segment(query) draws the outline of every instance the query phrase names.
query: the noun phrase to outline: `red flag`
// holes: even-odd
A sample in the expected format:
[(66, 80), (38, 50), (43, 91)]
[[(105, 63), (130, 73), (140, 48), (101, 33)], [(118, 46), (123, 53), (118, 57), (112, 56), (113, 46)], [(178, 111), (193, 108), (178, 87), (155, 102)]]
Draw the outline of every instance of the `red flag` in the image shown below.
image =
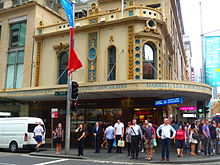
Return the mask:
[(74, 49), (74, 30), (71, 26), (70, 28), (70, 54), (68, 62), (68, 75), (69, 75), (76, 70), (82, 67), (82, 64), (80, 60), (79, 60), (77, 55)]

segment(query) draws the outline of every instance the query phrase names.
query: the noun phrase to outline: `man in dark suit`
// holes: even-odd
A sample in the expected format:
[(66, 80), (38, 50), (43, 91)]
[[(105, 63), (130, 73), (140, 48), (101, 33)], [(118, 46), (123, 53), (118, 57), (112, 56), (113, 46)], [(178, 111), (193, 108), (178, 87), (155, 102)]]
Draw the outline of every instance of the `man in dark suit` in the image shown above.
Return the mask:
[(94, 141), (95, 149), (95, 153), (100, 153), (100, 149), (101, 139), (101, 128), (99, 122), (96, 122), (96, 125), (93, 127), (92, 132), (94, 136)]

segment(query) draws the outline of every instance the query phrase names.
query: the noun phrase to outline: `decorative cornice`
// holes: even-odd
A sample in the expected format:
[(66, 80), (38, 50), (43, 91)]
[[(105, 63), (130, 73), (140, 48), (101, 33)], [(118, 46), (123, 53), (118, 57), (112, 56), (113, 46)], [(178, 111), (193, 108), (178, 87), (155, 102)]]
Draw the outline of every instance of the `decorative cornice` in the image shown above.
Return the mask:
[(69, 48), (69, 43), (65, 43), (61, 42), (59, 43), (61, 44), (55, 45), (53, 47), (56, 51), (57, 56), (58, 55), (63, 51), (67, 51)]

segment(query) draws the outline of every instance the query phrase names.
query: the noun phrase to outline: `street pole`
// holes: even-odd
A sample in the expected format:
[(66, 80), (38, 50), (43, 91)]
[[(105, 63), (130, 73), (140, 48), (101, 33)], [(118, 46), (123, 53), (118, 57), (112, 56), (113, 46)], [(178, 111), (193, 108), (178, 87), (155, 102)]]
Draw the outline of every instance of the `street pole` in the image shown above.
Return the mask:
[(66, 156), (68, 154), (70, 154), (70, 123), (71, 119), (70, 112), (70, 92), (71, 84), (70, 86), (71, 80), (70, 76), (68, 76), (68, 82), (67, 80), (68, 85), (67, 90), (67, 99), (66, 114), (66, 124), (65, 139), (65, 152)]
[[(71, 80), (71, 75), (68, 74), (68, 78), (67, 83), (68, 83), (67, 92), (67, 97), (66, 114), (66, 124), (65, 141), (65, 155), (70, 154), (70, 131), (71, 123), (70, 106), (70, 102), (71, 88), (71, 84), (72, 78)], [(74, 23), (75, 15), (75, 2), (76, 4), (75, 0), (72, 0), (72, 5), (73, 3), (72, 7), (73, 21)], [(69, 48), (71, 49), (71, 43), (72, 45), (71, 41), (73, 40), (73, 41), (75, 40), (70, 38), (70, 44)], [(74, 27), (72, 27), (73, 29), (74, 31)], [(74, 47), (74, 42), (73, 45)], [(70, 36), (71, 38), (71, 35)]]
[(203, 20), (202, 13), (202, 5), (201, 1), (199, 2), (200, 8), (200, 21), (201, 35), (201, 48), (202, 62), (201, 81), (203, 84), (205, 81), (205, 74), (204, 59), (204, 50), (203, 35), (204, 37), (203, 32), (203, 22), (202, 18)]
[(121, 0), (121, 18), (124, 18), (124, 0)]

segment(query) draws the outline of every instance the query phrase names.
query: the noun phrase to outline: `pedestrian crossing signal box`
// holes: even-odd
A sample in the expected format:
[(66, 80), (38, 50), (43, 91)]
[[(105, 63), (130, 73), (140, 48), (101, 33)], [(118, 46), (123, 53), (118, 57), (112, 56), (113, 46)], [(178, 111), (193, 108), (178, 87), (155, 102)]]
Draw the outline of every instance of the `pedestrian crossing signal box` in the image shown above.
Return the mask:
[(202, 101), (197, 101), (197, 113), (199, 114), (203, 114), (205, 109), (204, 108), (204, 102)]

